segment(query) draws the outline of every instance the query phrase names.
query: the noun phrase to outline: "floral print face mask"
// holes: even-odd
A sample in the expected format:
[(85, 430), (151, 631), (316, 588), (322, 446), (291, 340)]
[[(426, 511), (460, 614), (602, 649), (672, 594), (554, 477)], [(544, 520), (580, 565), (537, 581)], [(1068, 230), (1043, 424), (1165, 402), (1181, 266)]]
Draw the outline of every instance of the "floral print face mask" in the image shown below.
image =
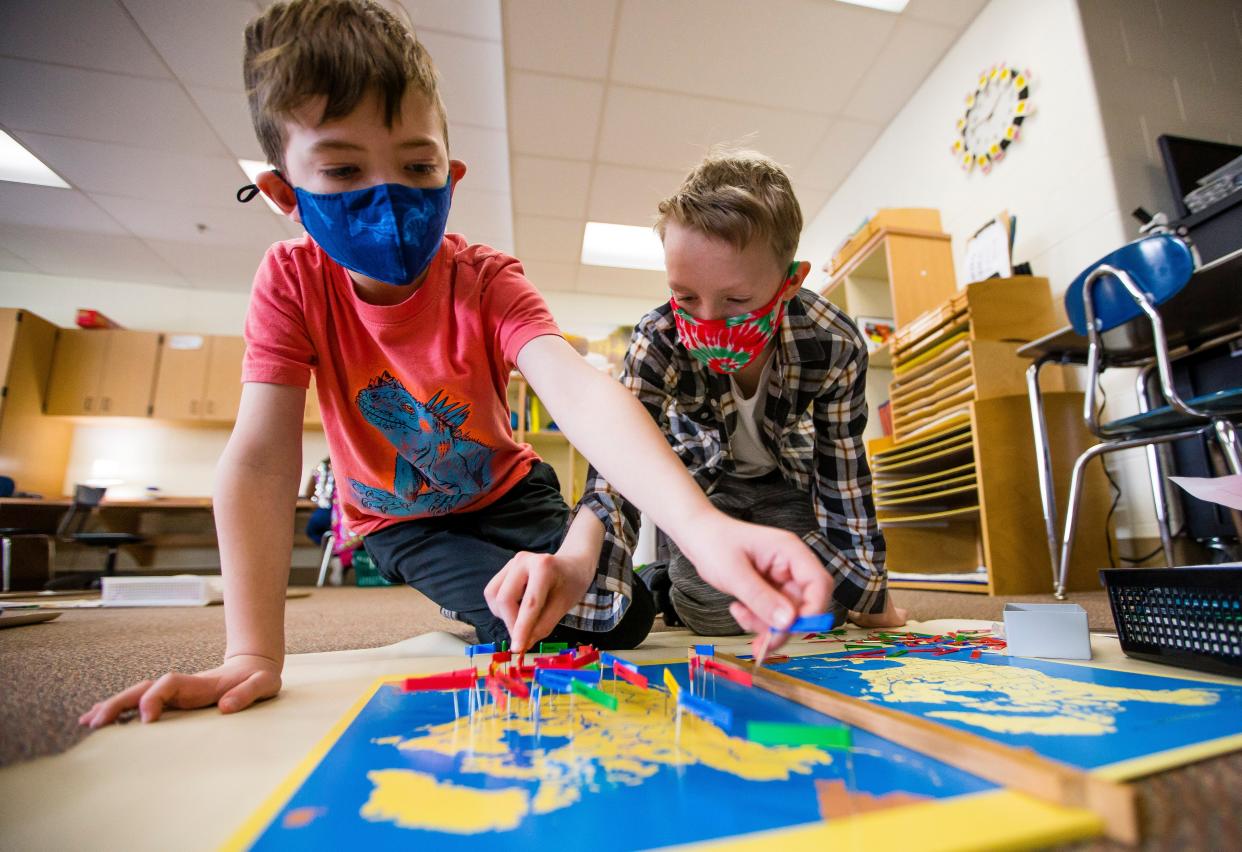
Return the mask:
[(750, 364), (772, 338), (780, 326), (787, 304), (785, 294), (796, 281), (798, 265), (796, 261), (790, 265), (783, 282), (770, 302), (764, 306), (751, 312), (721, 319), (697, 319), (678, 306), (675, 298), (669, 297), (679, 338), (690, 354), (714, 372), (725, 374), (735, 373)]

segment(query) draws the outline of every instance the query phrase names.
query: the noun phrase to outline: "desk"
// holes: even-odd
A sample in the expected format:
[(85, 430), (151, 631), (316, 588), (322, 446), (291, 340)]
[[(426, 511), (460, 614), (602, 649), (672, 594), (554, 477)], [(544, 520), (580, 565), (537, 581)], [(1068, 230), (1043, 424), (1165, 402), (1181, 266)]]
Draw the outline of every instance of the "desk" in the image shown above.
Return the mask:
[[(209, 570), (219, 573), (218, 543), (215, 531), (211, 497), (168, 496), (159, 498), (131, 500), (104, 500), (96, 510), (92, 526), (109, 531), (138, 533), (146, 537), (145, 543), (124, 548), (136, 559), (138, 567), (160, 573)], [(40, 588), (57, 568), (57, 549), (48, 548), (46, 541), (53, 541), (61, 519), (74, 503), (69, 497), (48, 499), (22, 498), (0, 498), (0, 527), (17, 527), (45, 535), (47, 539), (36, 548), (33, 541), (14, 554), (12, 562), (15, 588)], [(308, 568), (318, 564), (318, 550), (303, 536), (295, 535), (295, 567)], [(299, 499), (295, 508), (300, 516), (295, 522), (298, 532), (305, 526), (306, 515), (316, 507), (312, 500)], [(61, 571), (94, 569), (97, 563), (93, 561), (88, 565), (70, 563), (59, 565)]]
[[(1242, 334), (1242, 248), (1199, 268), (1184, 289), (1159, 308), (1171, 356), (1175, 358)], [(1059, 534), (1048, 433), (1039, 381), (1040, 372), (1046, 364), (1086, 365), (1089, 340), (1068, 326), (1019, 348), (1017, 354), (1033, 361), (1026, 374), (1036, 453), (1038, 481), (1053, 574), (1054, 593), (1059, 600), (1065, 597), (1065, 582), (1059, 556)], [(1143, 388), (1153, 356), (1151, 329), (1146, 318), (1141, 317), (1100, 336), (1109, 356), (1103, 367), (1140, 367), (1138, 388)], [(1163, 544), (1168, 547), (1163, 486), (1155, 447), (1147, 446), (1148, 462)], [(1137, 393), (1140, 411), (1148, 410), (1145, 392)]]

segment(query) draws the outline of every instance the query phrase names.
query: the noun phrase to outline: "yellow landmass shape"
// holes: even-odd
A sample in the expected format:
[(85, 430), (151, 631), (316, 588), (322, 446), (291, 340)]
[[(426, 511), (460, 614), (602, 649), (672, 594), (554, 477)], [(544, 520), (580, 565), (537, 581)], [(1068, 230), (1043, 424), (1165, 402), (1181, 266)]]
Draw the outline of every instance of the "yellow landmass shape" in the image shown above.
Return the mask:
[(1122, 702), (1141, 702), (1188, 706), (1208, 706), (1220, 700), (1216, 693), (1203, 689), (1151, 690), (1103, 685), (1051, 676), (1039, 671), (1015, 666), (996, 666), (939, 660), (894, 658), (885, 661), (899, 664), (859, 673), (869, 685), (872, 695), (890, 703), (909, 702), (958, 705), (958, 709), (932, 712), (928, 715), (951, 719), (1000, 733), (1055, 735), (1105, 734), (1115, 732), (1116, 715), (1122, 711)]
[(1069, 719), (1059, 716), (1029, 716), (996, 714), (988, 715), (956, 711), (931, 711), (926, 716), (959, 721), (998, 733), (1017, 734), (1078, 735), (1099, 735), (1109, 732), (1106, 727), (1086, 719)]
[[(490, 790), (465, 787), (439, 781), (431, 775), (404, 770), (379, 770), (368, 773), (368, 778), (375, 786), (369, 799), (360, 812), (363, 818), (375, 821), (391, 821), (403, 828), (427, 828), (424, 812), (437, 814), (435, 829), (447, 833), (466, 834), (489, 830), (504, 830), (516, 827), (528, 810), (528, 793), (520, 788)], [(416, 812), (411, 806), (417, 802)]]
[[(543, 814), (572, 805), (587, 793), (599, 791), (604, 784), (638, 785), (665, 766), (701, 765), (751, 781), (783, 780), (832, 762), (829, 753), (813, 747), (771, 747), (727, 736), (720, 728), (684, 714), (678, 732), (664, 694), (621, 682), (607, 685), (620, 701), (616, 713), (580, 697), (544, 694), (537, 736), (559, 742), (554, 748), (528, 750), (518, 766), (504, 735), (509, 731), (528, 738), (537, 735), (528, 702), (512, 701), (512, 716), (490, 705), (476, 711), (473, 724), (465, 718), (432, 727), (399, 743), (398, 748), (456, 756), (463, 755), (459, 772), (536, 785), (533, 796), (524, 785), (487, 791), (438, 782), (433, 776), (411, 770), (386, 770), (368, 774), (375, 787), (361, 814), (368, 819), (387, 819), (400, 826), (460, 833), (474, 833), (515, 827), (526, 814)], [(501, 804), (489, 797), (501, 794), (508, 794)]]

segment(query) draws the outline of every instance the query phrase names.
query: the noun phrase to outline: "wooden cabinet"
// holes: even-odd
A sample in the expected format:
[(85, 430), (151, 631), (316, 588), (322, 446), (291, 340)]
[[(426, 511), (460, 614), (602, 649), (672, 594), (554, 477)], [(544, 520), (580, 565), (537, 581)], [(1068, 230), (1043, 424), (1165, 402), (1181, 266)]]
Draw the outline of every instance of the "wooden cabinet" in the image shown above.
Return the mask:
[(46, 413), (50, 415), (125, 416), (144, 417), (149, 415), (153, 388), (159, 360), (161, 335), (153, 331), (60, 329), (58, 333), (46, 395)]
[[(956, 289), (950, 237), (944, 233), (883, 226), (873, 232), (849, 259), (834, 268), (827, 284), (820, 292), (828, 300), (852, 318), (863, 332), (863, 318), (886, 320), (898, 329), (952, 296)], [(888, 396), (888, 385), (893, 377), (889, 343), (871, 350), (867, 375), (868, 423), (863, 436), (867, 439), (879, 438), (884, 432), (877, 409)], [(938, 214), (933, 221), (938, 225)]]
[(236, 417), (240, 399), (242, 358), (245, 350), (242, 337), (169, 334), (164, 337), (151, 414), (156, 418), (232, 422)]
[(28, 311), (13, 309), (0, 309), (0, 380), (4, 384), (0, 396), (0, 475), (12, 477), (18, 490), (54, 496), (61, 494), (74, 426), (67, 421), (43, 415), (44, 395), (51, 367), (57, 329), (49, 322)]
[[(887, 566), (893, 588), (938, 589), (1008, 595), (1046, 592), (1052, 582), (1036, 478), (1033, 437), (1024, 380), (1026, 364), (1015, 352), (1025, 342), (1042, 336), (1065, 322), (1044, 278), (1017, 277), (972, 283), (939, 307), (899, 329), (891, 340), (894, 378), (891, 390), (894, 437), (869, 442), (877, 516), (887, 543)], [(1053, 474), (1059, 501), (1064, 505), (1071, 461), (1092, 442), (1081, 421), (1082, 393), (1064, 392), (1059, 385), (1044, 395), (1055, 459), (1067, 461)], [(1098, 588), (1095, 570), (1106, 561), (1102, 538), (1082, 536), (1076, 544), (1070, 572), (1071, 589)], [(1098, 469), (1089, 471), (1083, 518), (1097, 529), (1102, 526), (1106, 504), (1104, 478)]]
[(238, 336), (216, 336), (211, 338), (211, 347), (204, 393), (204, 419), (234, 422), (239, 409), (242, 384), (241, 377), (245, 346), (243, 338)]
[(528, 443), (541, 458), (553, 467), (560, 483), (562, 496), (573, 507), (584, 491), (588, 464), (581, 454), (558, 429), (546, 429), (551, 420), (550, 414), (519, 372), (514, 371), (511, 375), (508, 390), (508, 401), (514, 438), (519, 443)]

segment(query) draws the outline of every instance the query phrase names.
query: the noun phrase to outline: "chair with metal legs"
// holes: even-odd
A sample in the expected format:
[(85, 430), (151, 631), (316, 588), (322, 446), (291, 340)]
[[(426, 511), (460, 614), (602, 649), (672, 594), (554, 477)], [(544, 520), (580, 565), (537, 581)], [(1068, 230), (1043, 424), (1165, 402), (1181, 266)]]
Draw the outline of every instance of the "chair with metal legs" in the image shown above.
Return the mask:
[[(1108, 255), (1078, 276), (1065, 294), (1067, 313), (1074, 330), (1089, 340), (1084, 417), (1087, 427), (1101, 442), (1080, 455), (1073, 468), (1059, 561), (1056, 597), (1064, 597), (1067, 569), (1072, 548), (1085, 466), (1096, 457), (1121, 450), (1162, 444), (1202, 435), (1213, 437), (1219, 445), (1227, 466), (1232, 473), (1242, 473), (1242, 452), (1233, 423), (1242, 418), (1242, 386), (1183, 400), (1174, 387), (1168, 343), (1159, 307), (1187, 286), (1196, 266), (1189, 244), (1174, 235), (1162, 234), (1137, 240)], [(1097, 399), (1100, 374), (1109, 367), (1110, 338), (1131, 336), (1149, 334), (1163, 406), (1107, 423), (1098, 421)], [(1168, 546), (1167, 536), (1162, 535), (1162, 545)]]

